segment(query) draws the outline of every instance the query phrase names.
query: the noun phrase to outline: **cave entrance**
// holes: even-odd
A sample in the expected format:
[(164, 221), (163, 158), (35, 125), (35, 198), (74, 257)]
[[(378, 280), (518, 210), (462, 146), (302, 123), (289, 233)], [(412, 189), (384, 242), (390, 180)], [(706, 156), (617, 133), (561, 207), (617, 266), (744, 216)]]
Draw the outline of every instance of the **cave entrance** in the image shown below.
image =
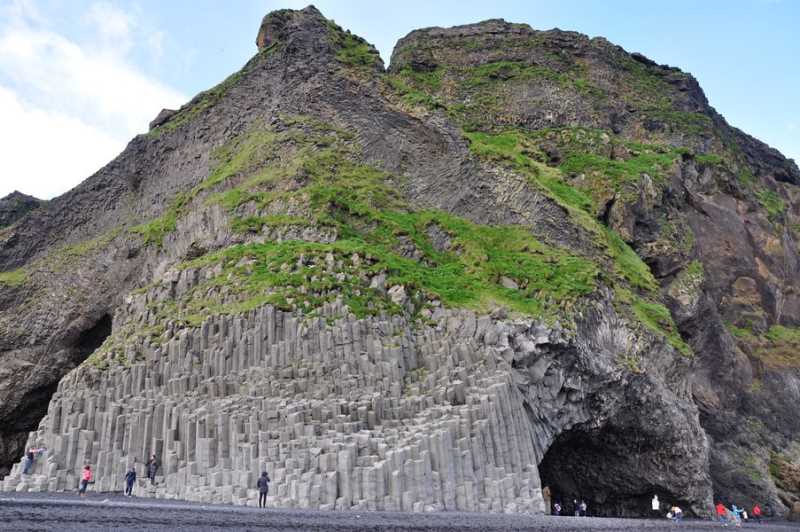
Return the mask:
[(110, 315), (106, 313), (97, 320), (94, 325), (80, 333), (77, 338), (73, 347), (74, 351), (73, 359), (76, 364), (80, 364), (84, 360), (103, 344), (107, 337), (111, 334), (112, 328), (112, 319)]
[(60, 371), (38, 386), (27, 391), (18, 404), (6, 417), (14, 422), (0, 428), (0, 441), (3, 445), (0, 449), (0, 480), (8, 473), (14, 461), (18, 460), (24, 451), (24, 447), (29, 432), (36, 430), (41, 419), (46, 415), (50, 400), (57, 389), (61, 377), (84, 360), (103, 344), (112, 331), (112, 317), (106, 312), (93, 323), (89, 321), (89, 326), (64, 340), (63, 347), (69, 354), (69, 359), (73, 364), (60, 367)]
[(663, 502), (675, 500), (672, 496), (653, 486), (647, 479), (647, 474), (642, 474), (642, 468), (637, 468), (637, 449), (627, 434), (606, 430), (584, 430), (575, 428), (559, 435), (550, 447), (539, 465), (542, 486), (550, 489), (552, 502), (560, 502), (563, 515), (574, 515), (575, 502), (586, 501), (588, 515), (611, 517), (629, 517), (650, 516), (650, 504), (653, 494), (657, 494)]

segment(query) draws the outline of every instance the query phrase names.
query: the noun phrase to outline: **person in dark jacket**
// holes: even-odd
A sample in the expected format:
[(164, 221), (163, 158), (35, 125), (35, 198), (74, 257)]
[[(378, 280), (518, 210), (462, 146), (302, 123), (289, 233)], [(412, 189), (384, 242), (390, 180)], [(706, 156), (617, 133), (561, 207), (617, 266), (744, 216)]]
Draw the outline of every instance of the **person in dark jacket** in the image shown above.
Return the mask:
[(265, 470), (259, 479), (258, 478), (257, 486), (259, 490), (259, 508), (266, 508), (267, 494), (268, 496), (270, 478)]
[(125, 480), (126, 484), (125, 493), (126, 496), (132, 496), (133, 487), (136, 480), (136, 471), (132, 466), (125, 476)]
[(155, 485), (155, 479), (157, 472), (159, 468), (159, 464), (156, 458), (155, 454), (152, 454), (147, 464), (147, 473), (149, 480), (150, 478), (151, 485)]
[(23, 474), (29, 474), (33, 466), (35, 459), (37, 450), (32, 447), (27, 451), (24, 465)]

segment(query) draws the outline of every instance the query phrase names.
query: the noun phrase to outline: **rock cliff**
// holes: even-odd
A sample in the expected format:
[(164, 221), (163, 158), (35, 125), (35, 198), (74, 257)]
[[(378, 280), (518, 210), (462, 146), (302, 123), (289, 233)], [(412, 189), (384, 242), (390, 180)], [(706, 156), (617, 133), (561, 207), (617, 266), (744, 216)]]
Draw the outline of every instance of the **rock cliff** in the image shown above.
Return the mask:
[[(113, 161), (70, 192), (10, 220), (0, 235), (0, 463), (15, 464), (1, 485), (7, 490), (73, 490), (82, 464), (94, 464), (100, 490), (121, 490), (123, 472), (155, 452), (162, 465), (153, 496), (252, 504), (255, 476), (265, 467), (276, 481), (271, 504), (290, 507), (350, 509), (545, 511), (544, 486), (563, 501), (584, 497), (595, 514), (635, 515), (644, 512), (653, 493), (705, 515), (714, 496), (746, 505), (757, 499), (782, 514), (800, 497), (792, 475), (800, 460), (800, 391), (797, 197), (800, 172), (791, 160), (727, 124), (709, 105), (695, 78), (597, 38), (494, 20), (460, 27), (419, 29), (397, 42), (388, 71), (371, 45), (308, 8), (273, 12), (261, 21), (255, 56), (239, 71), (176, 111), (164, 112)], [(23, 473), (22, 448), (35, 445), (47, 449), (28, 474)]]

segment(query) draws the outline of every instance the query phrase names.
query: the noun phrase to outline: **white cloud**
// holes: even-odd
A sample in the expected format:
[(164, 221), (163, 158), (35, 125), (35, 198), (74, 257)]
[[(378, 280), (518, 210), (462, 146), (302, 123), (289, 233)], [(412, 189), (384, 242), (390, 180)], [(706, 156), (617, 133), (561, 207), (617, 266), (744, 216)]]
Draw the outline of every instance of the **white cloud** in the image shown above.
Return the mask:
[[(49, 199), (76, 185), (115, 156), (132, 136), (147, 130), (147, 123), (164, 107), (176, 107), (188, 99), (183, 94), (145, 75), (131, 63), (129, 51), (136, 41), (134, 20), (118, 9), (103, 3), (94, 4), (84, 17), (95, 30), (86, 43), (74, 41), (44, 27), (33, 2), (16, 2), (0, 26), (0, 134), (3, 155), (4, 173), (0, 180), (0, 198), (15, 189)], [(146, 43), (146, 38), (142, 40), (152, 53), (153, 44)]]
[(0, 144), (3, 148), (3, 176), (0, 188), (0, 198), (16, 189), (40, 198), (49, 198), (65, 192), (100, 168), (124, 148), (125, 140), (111, 136), (100, 129), (87, 124), (74, 117), (33, 107), (27, 107), (12, 91), (0, 86), (0, 114), (3, 118), (3, 124), (0, 128)]
[(133, 16), (106, 2), (93, 3), (84, 15), (84, 21), (95, 29), (97, 35), (103, 44), (114, 46), (117, 51), (125, 53), (133, 46), (132, 30), (136, 23)]
[(164, 51), (164, 47), (165, 33), (161, 31), (154, 31), (149, 34), (147, 38), (147, 44), (153, 57), (155, 61), (159, 61), (163, 55)]

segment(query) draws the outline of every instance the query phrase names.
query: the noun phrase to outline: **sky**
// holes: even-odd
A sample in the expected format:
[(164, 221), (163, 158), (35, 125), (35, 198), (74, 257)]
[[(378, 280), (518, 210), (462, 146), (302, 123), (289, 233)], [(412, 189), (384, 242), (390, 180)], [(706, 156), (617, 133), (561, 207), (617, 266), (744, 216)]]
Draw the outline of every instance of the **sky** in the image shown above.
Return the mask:
[[(262, 16), (277, 8), (303, 8), (308, 2), (251, 0), (0, 0), (0, 198), (15, 190), (48, 200), (74, 187), (116, 156), (136, 134), (146, 132), (150, 120), (163, 108), (175, 108), (240, 68), (256, 51), (255, 38)], [(395, 41), (415, 28), (464, 24), (492, 18), (528, 23), (535, 29), (559, 28), (607, 38), (631, 52), (638, 51), (658, 62), (690, 71), (699, 81), (711, 103), (731, 123), (800, 162), (800, 40), (796, 37), (800, 22), (800, 0), (726, 0), (687, 1), (595, 0), (444, 1), (317, 0), (314, 4), (328, 17), (377, 46), (387, 66)]]

